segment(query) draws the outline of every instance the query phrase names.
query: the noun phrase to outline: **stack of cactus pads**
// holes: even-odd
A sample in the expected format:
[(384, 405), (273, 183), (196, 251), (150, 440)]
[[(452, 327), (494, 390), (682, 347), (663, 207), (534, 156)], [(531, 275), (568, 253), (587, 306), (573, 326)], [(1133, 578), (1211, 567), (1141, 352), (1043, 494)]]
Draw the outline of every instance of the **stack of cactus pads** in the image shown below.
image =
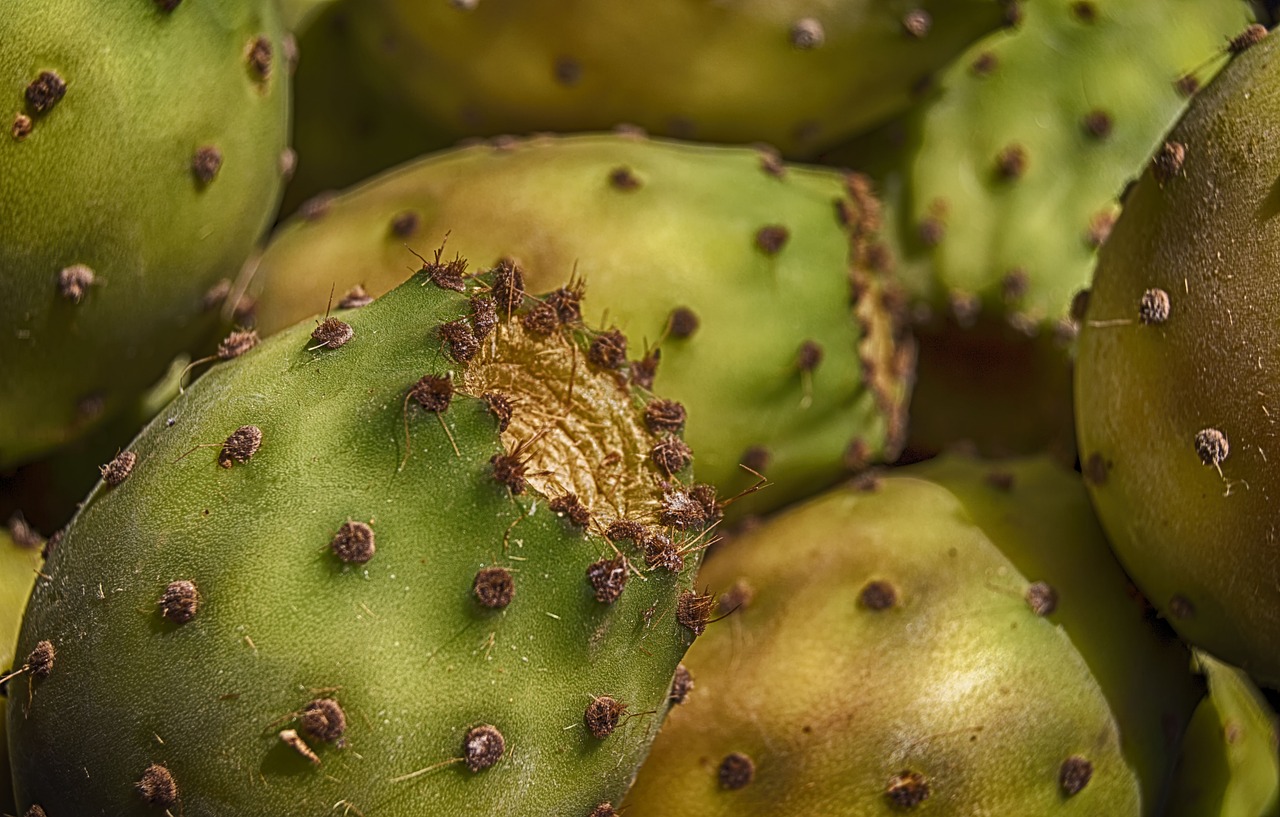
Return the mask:
[(7, 817), (752, 817), (1280, 817), (1280, 153), (1280, 39), (1270, 35), (1275, 3), (1234, 0), (649, 0), (7, 0), (0, 12), (0, 492), (0, 811)]

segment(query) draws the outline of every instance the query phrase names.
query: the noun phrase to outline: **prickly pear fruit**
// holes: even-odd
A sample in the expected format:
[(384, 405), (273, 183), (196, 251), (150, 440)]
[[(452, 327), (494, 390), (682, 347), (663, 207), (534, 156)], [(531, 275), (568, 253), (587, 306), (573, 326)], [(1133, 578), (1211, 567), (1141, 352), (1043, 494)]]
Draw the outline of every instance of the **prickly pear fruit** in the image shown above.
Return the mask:
[[(687, 437), (698, 454), (698, 475), (727, 495), (749, 488), (756, 479), (740, 462), (769, 477), (773, 484), (732, 509), (775, 507), (831, 483), (852, 468), (892, 456), (906, 421), (902, 411), (911, 359), (910, 344), (898, 337), (885, 282), (873, 269), (875, 201), (858, 180), (828, 171), (781, 165), (773, 155), (749, 149), (713, 148), (619, 136), (537, 139), (447, 152), (404, 167), (331, 201), (319, 218), (296, 220), (275, 237), (257, 266), (260, 327), (265, 333), (318, 311), (330, 294), (359, 284), (373, 296), (403, 280), (411, 263), (439, 267), (457, 253), (486, 265), (504, 257), (518, 260), (530, 293), (553, 293), (586, 288), (590, 316), (625, 333), (624, 368), (631, 381), (681, 401), (688, 410)], [(447, 236), (440, 259), (432, 254)]]
[(1207, 0), (1039, 0), (1027, 4), (1020, 26), (981, 39), (939, 77), (939, 92), (916, 106), (902, 121), (832, 157), (876, 176), (886, 199), (886, 238), (895, 248), (900, 276), (920, 308), (920, 374), (912, 414), (912, 445), (933, 451), (958, 437), (967, 437), (993, 453), (1040, 450), (1048, 440), (1073, 450), (1068, 345), (1077, 331), (1069, 313), (1074, 293), (1087, 286), (1096, 256), (1119, 210), (1118, 198), (1127, 180), (1135, 176), (1187, 103), (1187, 94), (1219, 68), (1224, 44), (1249, 23), (1246, 3)]
[(28, 611), (9, 692), (19, 808), (38, 805), (51, 815), (196, 814), (243, 817), (349, 810), (392, 817), (466, 809), (512, 815), (585, 814), (604, 801), (618, 802), (667, 707), (668, 688), (679, 659), (706, 619), (690, 581), (717, 501), (687, 477), (688, 452), (677, 430), (653, 425), (653, 417), (676, 404), (643, 395), (592, 361), (591, 346), (601, 336), (571, 318), (535, 334), (521, 320), (531, 307), (513, 267), (502, 265), (489, 275), (460, 275), (458, 289), (438, 287), (425, 272), (372, 304), (285, 331), (198, 380), (132, 443), (128, 476), (99, 484), (49, 559)]
[(1094, 505), (1119, 558), (1139, 586), (1186, 640), (1247, 671), (1263, 686), (1280, 686), (1280, 565), (1276, 547), (1280, 529), (1280, 474), (1275, 467), (1280, 387), (1280, 305), (1275, 286), (1280, 250), (1280, 223), (1275, 184), (1280, 174), (1280, 157), (1265, 148), (1280, 114), (1280, 43), (1259, 27), (1234, 47), (1242, 52), (1194, 100), (1127, 198), (1125, 209), (1099, 258), (1079, 345), (1076, 405), (1080, 455)]
[(815, 814), (864, 817), (893, 814), (1157, 815), (1180, 737), (1200, 692), (1188, 668), (1190, 655), (1126, 592), (1128, 583), (1106, 546), (1078, 477), (1043, 459), (1004, 462), (996, 469), (966, 460), (934, 460), (816, 497), (731, 540), (708, 560), (698, 582), (722, 591), (718, 622), (712, 624), (683, 660), (695, 682), (687, 701), (672, 712), (628, 798), (629, 816)]
[(1117, 198), (1185, 108), (1190, 90), (1213, 77), (1226, 43), (1250, 23), (1246, 3), (1196, 0), (1052, 0), (1027, 4), (1020, 27), (989, 36), (972, 47), (941, 76), (938, 96), (923, 103), (903, 123), (903, 152), (894, 169), (902, 175), (901, 219), (897, 225), (905, 257), (901, 274), (912, 293), (964, 323), (989, 310), (1027, 333), (1068, 321), (1072, 296), (1087, 284), (1097, 254), (1118, 209)]
[[(331, 104), (324, 88), (300, 97), (300, 121), (315, 120), (320, 109), (338, 130), (352, 131), (345, 118), (364, 127), (369, 119), (347, 112), (367, 108), (369, 99), (404, 122), (402, 130), (415, 135), (418, 153), (441, 149), (463, 138), (548, 131), (571, 132), (607, 130), (625, 122), (665, 136), (731, 143), (770, 142), (791, 157), (807, 157), (903, 110), (932, 74), (982, 35), (1004, 24), (1010, 11), (1000, 0), (860, 0), (838, 3), (789, 0), (748, 0), (731, 5), (652, 0), (641, 5), (527, 0), (432, 2), (339, 2), (328, 17), (341, 21), (343, 46), (339, 59), (350, 66), (351, 79), (340, 81), (341, 104)], [(325, 159), (300, 150), (301, 165), (312, 165), (310, 179), (331, 186), (350, 183), (340, 172), (352, 159), (336, 154), (338, 177), (313, 169)], [(364, 156), (368, 174), (384, 169), (405, 156)], [(313, 27), (300, 46), (306, 60), (312, 35), (327, 39), (333, 35)]]
[(1199, 652), (1197, 658), (1208, 681), (1209, 694), (1196, 709), (1185, 740), (1176, 778), (1171, 817), (1280, 817), (1280, 749), (1276, 716), (1245, 673)]
[(19, 463), (76, 436), (125, 406), (160, 375), (175, 354), (207, 340), (215, 333), (224, 294), (218, 281), (233, 277), (273, 216), (280, 189), (288, 119), (288, 72), (284, 34), (272, 0), (220, 0), (107, 3), (76, 0), (53, 7), (40, 0), (11, 0), (0, 19), (0, 83), (6, 100), (0, 161), (0, 324), (0, 468)]

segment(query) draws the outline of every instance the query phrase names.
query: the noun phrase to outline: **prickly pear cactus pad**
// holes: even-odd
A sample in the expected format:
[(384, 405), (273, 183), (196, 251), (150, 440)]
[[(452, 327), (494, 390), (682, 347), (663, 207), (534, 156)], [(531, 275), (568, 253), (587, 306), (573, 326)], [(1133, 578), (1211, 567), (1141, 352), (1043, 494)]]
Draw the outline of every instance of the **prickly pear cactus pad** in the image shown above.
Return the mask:
[(1202, 653), (1196, 657), (1208, 680), (1209, 694), (1197, 708), (1188, 732), (1180, 759), (1171, 817), (1277, 817), (1280, 813), (1280, 730), (1275, 714), (1245, 673)]
[(749, 149), (712, 148), (623, 136), (551, 137), (446, 152), (403, 167), (329, 202), (316, 216), (297, 219), (275, 236), (255, 271), (261, 329), (266, 332), (319, 311), (335, 284), (339, 293), (358, 283), (375, 296), (401, 281), (413, 267), (446, 263), (457, 254), (485, 265), (506, 257), (518, 262), (530, 293), (586, 290), (585, 313), (602, 328), (617, 327), (626, 337), (615, 362), (631, 381), (684, 403), (688, 438), (698, 455), (698, 475), (728, 496), (750, 487), (756, 479), (740, 462), (767, 476), (774, 483), (731, 509), (774, 507), (830, 484), (847, 470), (884, 458), (900, 440), (911, 348), (898, 337), (886, 283), (873, 269), (876, 203), (859, 178), (782, 164), (771, 154)]
[(1026, 332), (1066, 322), (1073, 294), (1088, 284), (1097, 249), (1103, 242), (1119, 208), (1117, 200), (1127, 180), (1135, 176), (1186, 105), (1190, 91), (1210, 79), (1223, 62), (1227, 43), (1250, 22), (1246, 3), (1210, 0), (1049, 0), (1027, 4), (1019, 27), (989, 35), (966, 51), (939, 79), (940, 90), (902, 122), (896, 157), (882, 158), (883, 174), (901, 174), (901, 182), (885, 185), (904, 259), (900, 274), (915, 296), (968, 322), (984, 309), (999, 314)]
[(998, 471), (974, 462), (936, 460), (838, 489), (784, 512), (715, 551), (698, 580), (722, 594), (715, 621), (684, 659), (695, 685), (686, 702), (673, 710), (627, 800), (631, 817), (795, 814), (876, 817), (905, 813), (936, 815), (1158, 815), (1180, 736), (1198, 696), (1186, 650), (1148, 616), (1108, 551), (1077, 475), (1041, 459), (1002, 463)]
[(899, 259), (897, 272), (921, 311), (919, 392), (912, 408), (911, 446), (933, 451), (963, 436), (993, 454), (1042, 451), (1047, 443), (1073, 451), (1068, 347), (1077, 330), (1068, 313), (1074, 293), (1087, 286), (1097, 253), (1119, 211), (1118, 197), (1186, 105), (1190, 90), (1209, 79), (1224, 62), (1224, 46), (1249, 23), (1247, 5), (1231, 0), (1038, 0), (1027, 4), (1019, 27), (991, 34), (968, 49), (939, 77), (939, 90), (893, 126), (834, 154), (832, 161), (868, 171), (879, 181), (885, 201), (886, 237)]
[(637, 393), (592, 359), (599, 334), (574, 321), (553, 321), (545, 333), (526, 330), (520, 277), (508, 266), (442, 287), (420, 274), (380, 301), (290, 329), (203, 376), (130, 445), (131, 462), (98, 485), (47, 564), (27, 616), (9, 692), (19, 808), (97, 817), (168, 813), (233, 817), (341, 813), (408, 817), (461, 810), (507, 815), (588, 814), (602, 802), (618, 802), (667, 708), (668, 691), (681, 654), (705, 624), (707, 610), (690, 584), (717, 500), (688, 477), (689, 452), (676, 430), (658, 421), (677, 404)]
[(281, 185), (288, 116), (287, 50), (276, 3), (270, 0), (107, 0), (66, 0), (53, 6), (43, 0), (9, 0), (0, 16), (0, 119), (0, 325), (0, 468), (18, 463), (82, 433), (121, 408), (158, 377), (175, 354), (211, 338), (224, 304), (218, 281), (234, 275), (273, 216)]
[(1001, 0), (750, 0), (729, 4), (658, 0), (634, 4), (584, 0), (470, 0), (423, 3), (416, 0), (339, 3), (351, 33), (352, 64), (368, 94), (381, 100), (383, 107), (435, 125), (421, 137), (420, 152), (443, 148), (459, 138), (529, 132), (605, 130), (627, 122), (661, 135), (727, 143), (770, 142), (790, 156), (809, 156), (903, 110), (932, 74), (978, 38), (1006, 23), (1010, 11)]
[(1238, 56), (1197, 96), (1128, 197), (1125, 210), (1099, 260), (1080, 343), (1076, 384), (1077, 425), (1081, 458), (1096, 510), (1120, 559), (1146, 594), (1184, 638), (1246, 671), (1265, 686), (1280, 686), (1280, 474), (1275, 465), (1280, 452), (1280, 299), (1275, 286), (1280, 245), (1276, 184), (1280, 176), (1280, 156), (1269, 147), (1280, 114), (1280, 47), (1274, 37), (1266, 37)]

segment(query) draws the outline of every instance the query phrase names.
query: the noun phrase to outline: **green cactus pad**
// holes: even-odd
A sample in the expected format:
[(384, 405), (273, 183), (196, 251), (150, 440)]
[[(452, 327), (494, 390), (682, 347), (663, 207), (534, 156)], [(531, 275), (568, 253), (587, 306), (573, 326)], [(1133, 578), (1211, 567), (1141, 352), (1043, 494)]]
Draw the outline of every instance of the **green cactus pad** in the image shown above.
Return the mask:
[(1185, 740), (1176, 782), (1171, 817), (1277, 817), (1280, 813), (1280, 742), (1276, 717), (1257, 689), (1243, 672), (1200, 652), (1197, 659), (1208, 680), (1210, 694), (1197, 708)]
[(112, 418), (102, 423), (92, 431), (46, 456), (23, 465), (9, 473), (0, 473), (0, 521), (19, 511), (35, 529), (47, 532), (57, 531), (67, 524), (98, 480), (104, 467), (180, 392), (179, 380), (191, 359), (181, 354), (171, 364), (164, 377)]
[(12, 0), (0, 20), (0, 85), (4, 128), (0, 146), (0, 323), (0, 468), (16, 464), (77, 436), (124, 407), (160, 375), (175, 354), (211, 339), (219, 322), (219, 280), (233, 277), (273, 215), (282, 182), (281, 158), (286, 146), (289, 95), (284, 36), (275, 2), (256, 0), (66, 2), (54, 7), (39, 0)]
[(1048, 0), (1027, 4), (1020, 27), (989, 36), (972, 47), (940, 77), (941, 91), (902, 123), (900, 156), (888, 161), (903, 177), (897, 233), (904, 257), (901, 275), (912, 292), (938, 309), (963, 313), (968, 319), (981, 310), (992, 310), (1026, 331), (1067, 321), (1072, 296), (1087, 285), (1096, 254), (1118, 209), (1117, 200), (1127, 180), (1135, 176), (1188, 102), (1183, 78), (1197, 85), (1206, 82), (1222, 64), (1223, 47), (1251, 21), (1245, 3), (1202, 0)]
[(1098, 514), (1119, 557), (1141, 588), (1185, 639), (1250, 673), (1263, 686), (1280, 686), (1280, 568), (1276, 548), (1280, 519), (1277, 423), (1280, 412), (1280, 306), (1275, 285), (1280, 246), (1275, 187), (1280, 161), (1266, 146), (1280, 113), (1280, 43), (1270, 36), (1237, 57), (1194, 101), (1130, 194), (1124, 212), (1099, 259), (1079, 346), (1076, 405), (1080, 455)]
[(679, 446), (679, 435), (648, 428), (655, 403), (588, 361), (598, 335), (570, 321), (539, 337), (523, 329), (518, 282), (509, 267), (441, 290), (422, 274), (370, 305), (288, 330), (202, 377), (129, 446), (134, 458), (125, 478), (101, 482), (51, 555), (24, 623), (9, 709), (19, 807), (90, 817), (175, 814), (239, 817), (341, 812), (392, 817), (467, 810), (508, 815), (583, 814), (621, 796), (663, 716), (676, 663), (705, 621), (690, 582), (715, 502), (682, 471), (660, 472), (654, 448)]
[(1180, 736), (1199, 694), (1185, 649), (1151, 619), (1108, 551), (1077, 476), (1041, 459), (988, 466), (966, 461), (934, 461), (827, 493), (783, 513), (716, 550), (698, 580), (722, 595), (721, 615), (684, 659), (696, 685), (685, 703), (672, 712), (628, 798), (630, 816), (814, 814), (866, 817), (897, 814), (1158, 815)]
[(962, 436), (994, 454), (1042, 450), (1047, 443), (1071, 450), (1069, 345), (1077, 330), (1068, 313), (1074, 294), (1087, 285), (1097, 253), (1119, 209), (1117, 199), (1187, 103), (1187, 90), (1208, 80), (1221, 65), (1224, 44), (1250, 21), (1245, 3), (1213, 0), (1038, 0), (1027, 5), (1019, 28), (992, 34), (970, 48), (940, 76), (938, 94), (921, 103), (901, 121), (832, 155), (831, 160), (870, 171), (882, 185), (886, 206), (886, 239), (895, 247), (900, 278), (921, 308), (919, 389), (912, 411), (912, 445), (933, 451)]
[(442, 261), (461, 255), (485, 265), (507, 256), (520, 262), (530, 293), (545, 293), (580, 282), (588, 294), (587, 314), (603, 328), (614, 324), (626, 334), (632, 378), (686, 404), (688, 439), (698, 454), (698, 475), (728, 494), (749, 488), (756, 478), (738, 466), (746, 462), (774, 483), (731, 509), (775, 507), (831, 483), (847, 470), (892, 455), (906, 420), (901, 413), (912, 350), (898, 339), (884, 283), (868, 263), (876, 206), (859, 182), (828, 171), (781, 165), (773, 155), (747, 149), (712, 148), (621, 136), (540, 139), (447, 152), (398, 169), (333, 200), (316, 217), (297, 219), (276, 235), (258, 265), (250, 290), (258, 298), (260, 326), (265, 333), (322, 310), (333, 287), (339, 293), (359, 283), (374, 296), (400, 282), (419, 262), (411, 249), (431, 260), (443, 241)]

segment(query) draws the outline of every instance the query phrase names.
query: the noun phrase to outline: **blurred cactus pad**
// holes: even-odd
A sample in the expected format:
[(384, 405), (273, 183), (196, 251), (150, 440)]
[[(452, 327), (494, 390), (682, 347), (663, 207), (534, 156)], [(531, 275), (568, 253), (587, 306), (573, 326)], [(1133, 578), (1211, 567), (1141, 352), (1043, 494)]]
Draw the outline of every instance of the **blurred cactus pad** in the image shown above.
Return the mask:
[(547, 131), (593, 131), (630, 123), (656, 135), (718, 143), (769, 142), (792, 158), (810, 157), (904, 110), (936, 72), (983, 35), (1007, 23), (1014, 3), (995, 0), (745, 0), (733, 4), (658, 0), (638, 4), (579, 0), (361, 0), (339, 2), (324, 10), (301, 37), (302, 69), (299, 75), (300, 173), (287, 207), (326, 188), (343, 187), (415, 155), (447, 147), (459, 139)]
[(1199, 652), (1197, 660), (1208, 681), (1209, 694), (1196, 709), (1180, 759), (1171, 815), (1175, 817), (1277, 817), (1280, 813), (1280, 725), (1275, 714), (1246, 673)]
[(894, 287), (877, 272), (878, 205), (860, 177), (784, 164), (770, 151), (705, 147), (618, 135), (508, 141), (438, 154), (398, 169), (297, 216), (275, 236), (245, 285), (257, 301), (260, 328), (266, 333), (324, 309), (332, 289), (340, 294), (357, 285), (373, 296), (401, 282), (416, 266), (445, 264), (457, 254), (483, 267), (509, 257), (520, 267), (530, 294), (582, 287), (588, 295), (584, 313), (602, 328), (617, 327), (624, 335), (628, 379), (684, 403), (699, 476), (729, 494), (750, 488), (758, 479), (742, 463), (774, 483), (728, 510), (762, 510), (804, 496), (869, 463), (893, 458), (906, 425), (903, 412), (914, 347), (900, 334)]

